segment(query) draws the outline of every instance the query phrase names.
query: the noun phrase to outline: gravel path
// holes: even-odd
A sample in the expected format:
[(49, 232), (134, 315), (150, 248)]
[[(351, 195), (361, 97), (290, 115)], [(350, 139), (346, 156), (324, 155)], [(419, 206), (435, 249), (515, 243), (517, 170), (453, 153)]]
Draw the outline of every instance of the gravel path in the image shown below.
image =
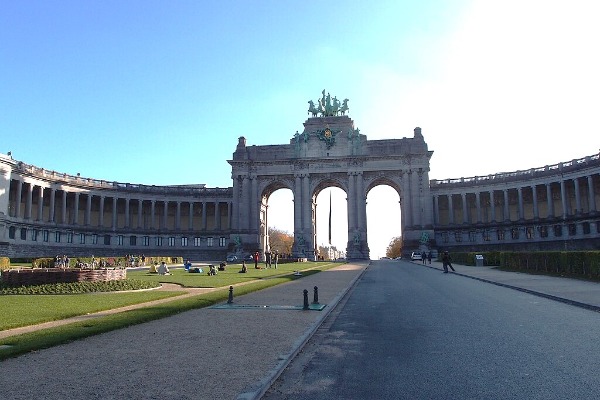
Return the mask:
[[(1, 362), (0, 385), (4, 399), (206, 399), (257, 399), (308, 339), (326, 316), (360, 276), (368, 265), (359, 263), (342, 265), (298, 280), (234, 298), (234, 307), (225, 309), (207, 308), (189, 311), (167, 318), (115, 331), (67, 344), (28, 354)], [(237, 308), (242, 305), (265, 306), (302, 306), (304, 289), (308, 290), (311, 302), (314, 285), (319, 287), (319, 302), (327, 305), (323, 311), (286, 310), (269, 307)]]

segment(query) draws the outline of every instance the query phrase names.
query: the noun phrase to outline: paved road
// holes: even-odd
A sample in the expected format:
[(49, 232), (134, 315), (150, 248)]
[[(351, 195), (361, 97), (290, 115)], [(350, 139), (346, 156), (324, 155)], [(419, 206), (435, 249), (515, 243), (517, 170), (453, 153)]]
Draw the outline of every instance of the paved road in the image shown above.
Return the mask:
[(372, 264), (352, 291), (328, 318), (314, 336), (263, 397), (267, 399), (522, 399), (596, 399), (600, 390), (600, 339), (600, 313), (463, 276), (441, 273), (438, 269), (426, 268), (410, 262), (379, 261)]

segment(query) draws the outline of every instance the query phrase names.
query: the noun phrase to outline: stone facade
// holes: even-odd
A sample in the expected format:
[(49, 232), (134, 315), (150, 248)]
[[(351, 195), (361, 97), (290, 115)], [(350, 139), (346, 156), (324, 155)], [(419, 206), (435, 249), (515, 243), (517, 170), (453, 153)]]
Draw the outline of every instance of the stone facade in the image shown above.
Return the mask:
[(203, 185), (169, 186), (152, 186), (104, 181), (59, 173), (23, 163), (0, 153), (0, 256), (23, 258), (68, 254), (72, 256), (109, 256), (131, 254), (178, 256), (200, 260), (223, 260), (228, 253), (245, 254), (268, 249), (268, 199), (273, 192), (282, 188), (291, 189), (294, 200), (294, 235), (293, 256), (313, 259), (317, 247), (315, 233), (315, 210), (317, 194), (327, 187), (338, 187), (347, 193), (348, 239), (346, 253), (349, 259), (368, 259), (366, 199), (370, 190), (379, 185), (389, 185), (399, 194), (401, 217), (400, 227), (406, 252), (425, 249), (484, 250), (590, 249), (600, 247), (600, 157), (595, 155), (546, 167), (487, 176), (444, 180), (429, 180), (429, 163), (433, 153), (429, 151), (420, 128), (415, 128), (413, 138), (370, 140), (356, 128), (350, 116), (315, 116), (306, 120), (303, 131), (294, 135), (286, 145), (247, 146), (245, 137), (240, 137), (231, 161), (233, 186), (228, 188), (208, 188)]

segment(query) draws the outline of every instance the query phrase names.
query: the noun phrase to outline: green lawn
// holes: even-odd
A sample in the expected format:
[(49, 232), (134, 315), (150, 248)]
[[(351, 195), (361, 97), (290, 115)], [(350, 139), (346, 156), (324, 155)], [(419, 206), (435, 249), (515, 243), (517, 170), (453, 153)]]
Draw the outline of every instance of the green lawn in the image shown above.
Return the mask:
[(72, 317), (125, 306), (180, 295), (184, 292), (146, 291), (122, 293), (97, 293), (70, 295), (12, 295), (0, 296), (0, 330), (4, 330)]
[[(128, 311), (15, 336), (0, 340), (0, 360), (16, 356), (27, 352), (41, 349), (121, 328), (170, 316), (188, 310), (206, 307), (226, 300), (229, 294), (228, 285), (248, 281), (247, 285), (238, 286), (235, 291), (236, 296), (242, 295), (293, 280), (303, 279), (290, 273), (296, 270), (304, 271), (302, 276), (308, 276), (336, 266), (336, 263), (295, 263), (273, 270), (252, 270), (245, 274), (238, 274), (239, 267), (228, 267), (226, 272), (219, 272), (217, 276), (210, 276), (203, 274), (190, 274), (182, 270), (173, 270), (173, 276), (160, 277), (141, 271), (132, 271), (131, 277), (137, 279), (157, 279), (162, 282), (172, 278), (174, 283), (190, 283), (198, 286), (221, 285), (222, 289), (207, 293), (180, 299), (175, 298), (169, 302)], [(37, 313), (46, 321), (54, 320), (151, 300), (158, 298), (152, 296), (173, 296), (181, 292), (146, 291), (138, 293), (111, 293), (55, 296), (0, 296), (0, 313), (3, 323), (8, 320), (19, 321), (17, 327), (43, 321), (33, 322), (29, 315)], [(149, 296), (145, 301), (142, 296)], [(62, 312), (57, 311), (62, 307)]]
[(196, 287), (213, 288), (227, 286), (281, 275), (290, 274), (297, 270), (305, 270), (311, 268), (320, 268), (326, 265), (331, 265), (331, 262), (307, 262), (305, 263), (293, 263), (279, 264), (277, 269), (273, 268), (263, 269), (254, 269), (253, 264), (248, 264), (248, 272), (243, 274), (239, 272), (241, 268), (241, 264), (231, 264), (227, 266), (225, 271), (218, 271), (217, 275), (211, 276), (208, 275), (208, 267), (203, 267), (203, 273), (189, 273), (182, 268), (170, 268), (171, 275), (166, 275), (150, 274), (145, 270), (135, 271), (131, 270), (127, 272), (127, 278), (134, 279), (165, 283), (173, 283), (181, 285), (185, 287)]

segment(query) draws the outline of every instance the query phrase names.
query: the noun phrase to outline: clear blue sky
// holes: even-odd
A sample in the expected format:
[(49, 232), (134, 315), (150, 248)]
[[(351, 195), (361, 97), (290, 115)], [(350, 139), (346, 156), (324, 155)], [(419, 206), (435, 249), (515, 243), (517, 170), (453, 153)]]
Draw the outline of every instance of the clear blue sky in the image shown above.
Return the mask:
[(213, 187), (231, 187), (229, 160), (241, 135), (251, 144), (286, 144), (307, 118), (307, 100), (316, 100), (323, 89), (340, 98), (349, 98), (350, 116), (369, 140), (412, 136), (413, 127), (420, 126), (430, 149), (434, 151), (429, 177), (438, 179), (486, 174), (541, 166), (598, 153), (600, 64), (597, 40), (600, 35), (600, 6), (596, 1), (464, 0), (304, 2), (296, 1), (18, 1), (0, 0), (0, 153), (11, 151), (15, 159), (52, 170), (112, 181), (162, 185), (204, 183)]

